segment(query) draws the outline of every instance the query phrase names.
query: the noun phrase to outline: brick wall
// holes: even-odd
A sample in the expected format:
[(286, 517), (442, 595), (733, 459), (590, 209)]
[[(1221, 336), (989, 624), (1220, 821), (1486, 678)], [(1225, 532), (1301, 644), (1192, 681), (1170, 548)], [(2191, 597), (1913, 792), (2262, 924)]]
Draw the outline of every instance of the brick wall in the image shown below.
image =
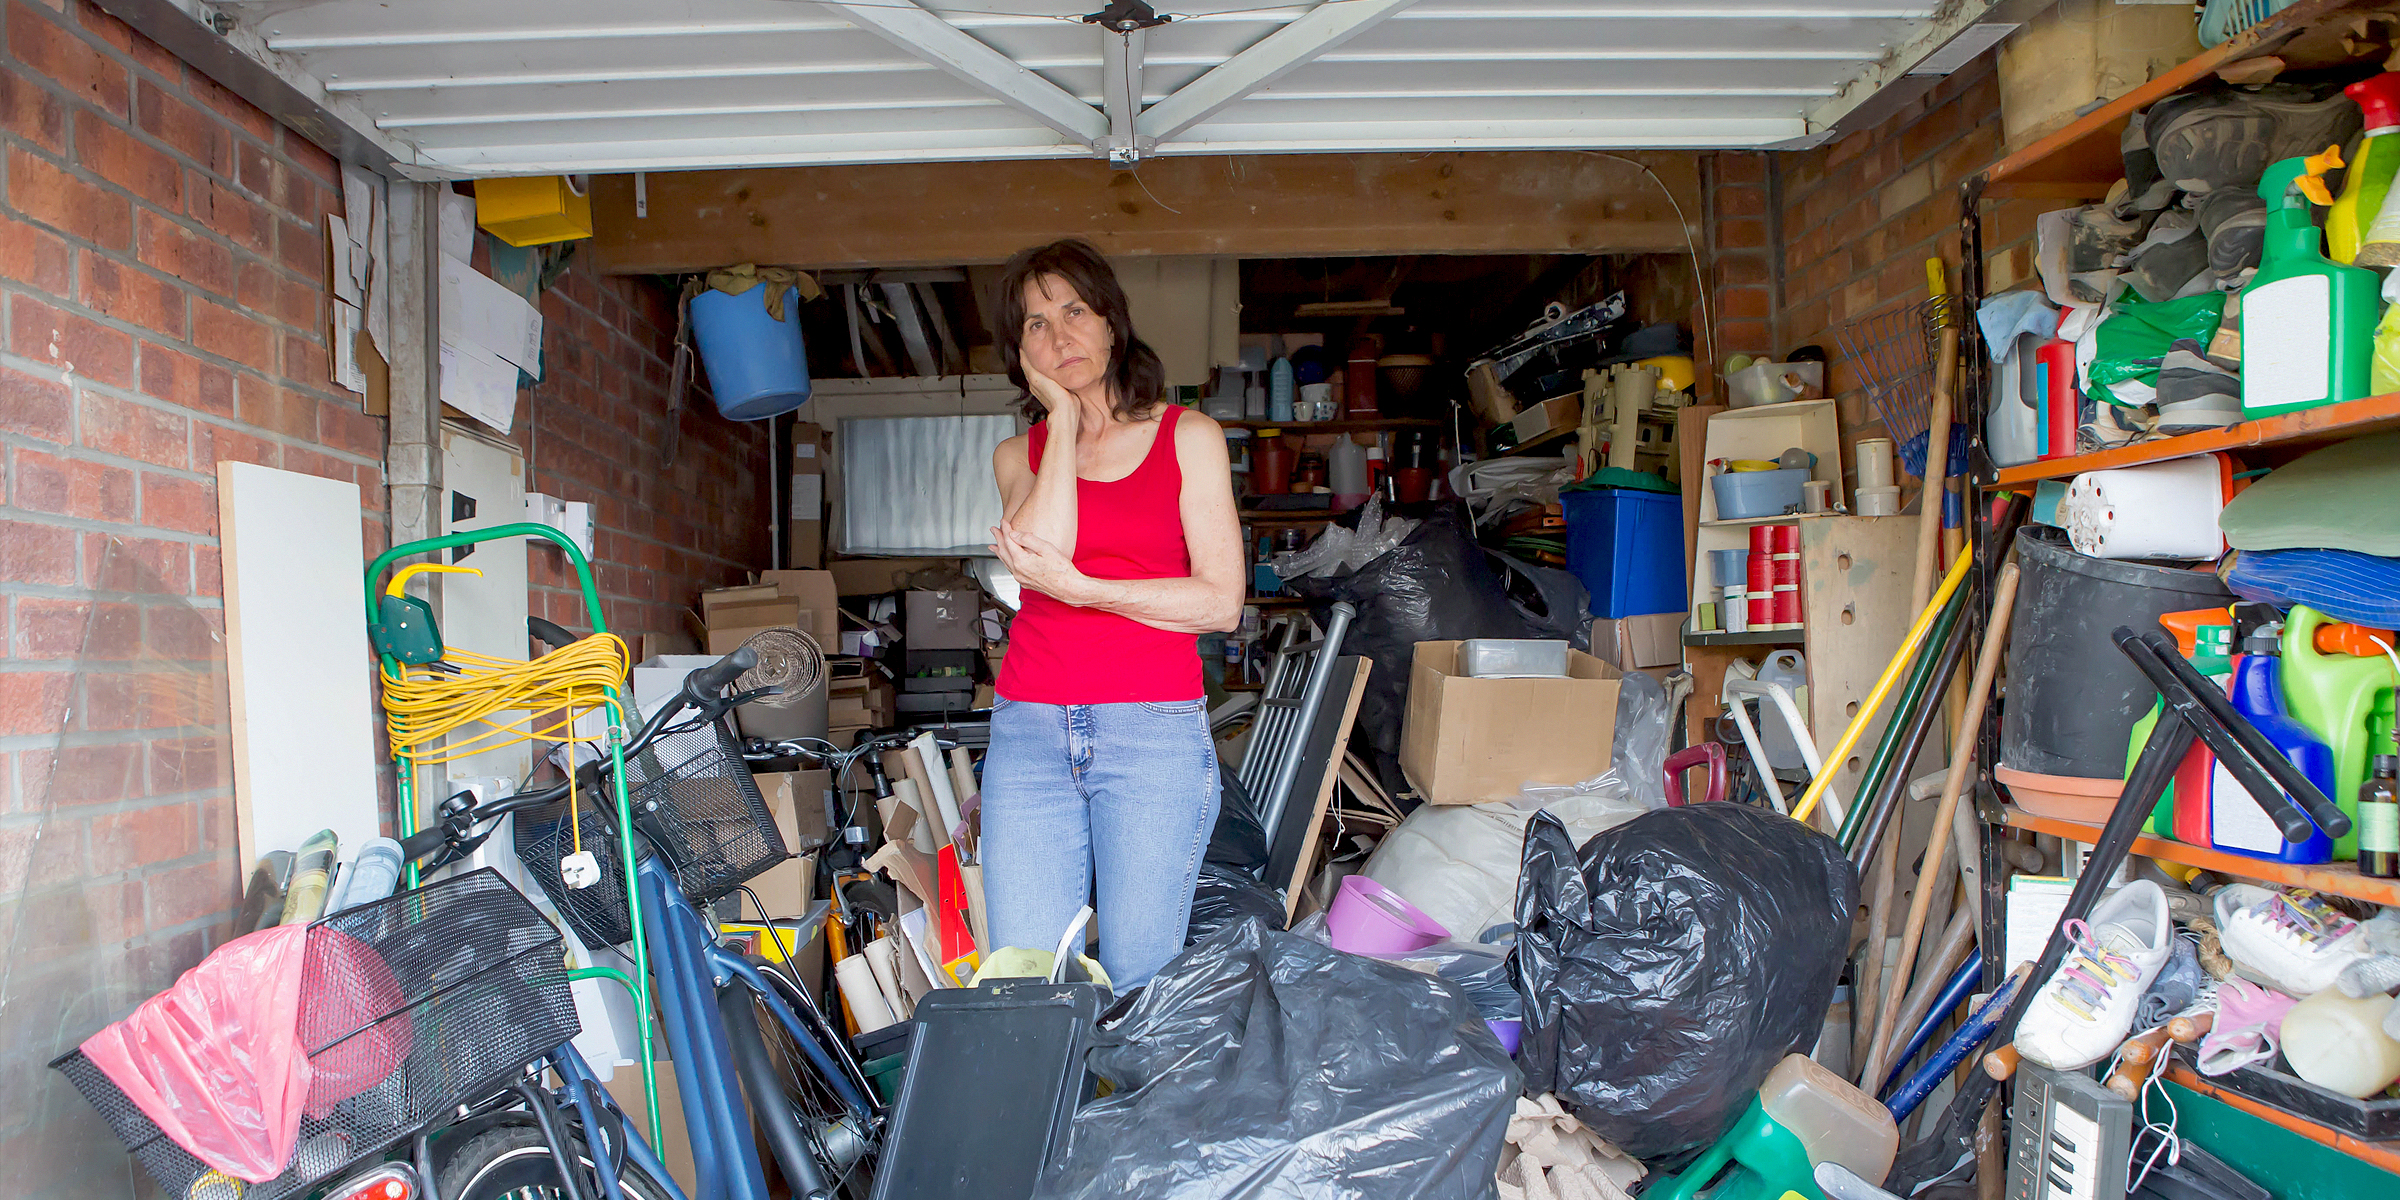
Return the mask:
[(1771, 155), (1764, 152), (1728, 152), (1709, 156), (1703, 167), (1709, 202), (1710, 286), (1716, 329), (1715, 363), (1720, 364), (1733, 354), (1773, 355), (1782, 351), (1774, 318), (1778, 299), (1772, 286), (1776, 217), (1770, 183)]
[[(0, 0), (0, 446), (0, 981), (0, 1197), (150, 1190), (72, 1089), (42, 1068), (51, 1055), (167, 982), (223, 937), (245, 865), (234, 863), (224, 706), (215, 463), (234, 458), (358, 483), (367, 552), (387, 545), (383, 422), (328, 382), (321, 218), (339, 207), (339, 169), (327, 155), (83, 0)], [(596, 504), (599, 579), (613, 630), (681, 636), (680, 605), (766, 559), (764, 429), (686, 412), (677, 465), (661, 467), (671, 306), (652, 281), (596, 278), (573, 266), (544, 298), (549, 378), (520, 399), (520, 434), (536, 490)], [(534, 552), (535, 610), (574, 628), (586, 624), (555, 551)]]

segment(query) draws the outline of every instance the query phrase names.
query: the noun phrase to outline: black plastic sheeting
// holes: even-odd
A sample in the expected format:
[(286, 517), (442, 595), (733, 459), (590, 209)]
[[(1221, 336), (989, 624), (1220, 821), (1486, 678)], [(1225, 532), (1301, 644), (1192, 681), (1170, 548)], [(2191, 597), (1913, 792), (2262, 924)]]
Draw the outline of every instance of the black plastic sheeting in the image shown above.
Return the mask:
[(1520, 929), (1511, 962), (1525, 1005), (1521, 1063), (1530, 1095), (1550, 1090), (1597, 1134), (1639, 1159), (1661, 1158), (1711, 1144), (1735, 1122), (1777, 1062), (1816, 1043), (1843, 963), (1857, 891), (1856, 874), (1834, 839), (1786, 817), (1736, 803), (1714, 802), (1656, 811), (1596, 835), (1578, 852), (1562, 824), (1545, 811), (1528, 825), (1515, 913)]
[(1216, 933), (1165, 967), (1104, 1032), (1119, 1042), (1094, 1053), (1091, 1068), (1117, 1088), (1077, 1113), (1066, 1160), (1042, 1195), (1083, 1200), (1477, 1200), (1489, 1197), (1521, 1077), (1466, 997), (1451, 983), (1373, 959), (1343, 953), (1259, 921), (1244, 921)]
[(1205, 861), (1198, 874), (1185, 945), (1193, 945), (1232, 925), (1256, 916), (1278, 926), (1284, 922), (1287, 901), (1281, 891), (1264, 883), (1246, 870)]

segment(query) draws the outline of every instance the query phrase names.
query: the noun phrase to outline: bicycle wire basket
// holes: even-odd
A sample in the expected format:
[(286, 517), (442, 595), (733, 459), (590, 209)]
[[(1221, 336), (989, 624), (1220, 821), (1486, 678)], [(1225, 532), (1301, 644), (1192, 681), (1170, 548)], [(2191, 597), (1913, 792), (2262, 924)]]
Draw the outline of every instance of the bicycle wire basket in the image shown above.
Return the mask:
[(310, 926), (303, 952), (299, 1031), (312, 1073), (291, 1162), (283, 1174), (263, 1183), (247, 1184), (214, 1169), (167, 1136), (79, 1048), (50, 1063), (80, 1090), (169, 1197), (267, 1199), (298, 1195), (447, 1117), (460, 1105), (495, 1093), (525, 1067), (576, 1036), (580, 1027), (570, 993), (560, 933), (524, 895), (487, 867), (324, 918)]
[[(711, 904), (791, 855), (723, 717), (697, 727), (665, 733), (641, 753), (626, 758), (626, 789), (637, 826), (637, 841), (666, 856), (684, 895), (696, 906)], [(515, 814), (514, 842), (524, 866), (587, 947), (618, 946), (632, 939), (612, 792), (603, 785), (552, 805)], [(599, 881), (580, 890), (565, 887), (560, 862), (574, 850), (575, 825), (569, 809), (580, 823), (582, 846), (598, 859)]]

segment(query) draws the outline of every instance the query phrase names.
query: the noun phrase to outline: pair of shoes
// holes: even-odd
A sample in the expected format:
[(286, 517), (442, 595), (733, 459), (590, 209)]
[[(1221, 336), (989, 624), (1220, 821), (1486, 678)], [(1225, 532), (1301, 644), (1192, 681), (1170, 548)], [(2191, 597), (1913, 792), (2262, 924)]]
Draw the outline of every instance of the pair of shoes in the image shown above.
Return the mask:
[(2213, 902), (2222, 945), (2239, 975), (2301, 999), (2333, 986), (2344, 969), (2370, 954), (2362, 926), (2326, 903), (2318, 894), (2303, 890), (2274, 890), (2236, 883), (2217, 891)]
[(2167, 963), (2176, 937), (2163, 890), (2153, 882), (2138, 879), (2103, 898), (2085, 921), (2071, 921), (2064, 927), (2075, 946), (2055, 974), (2045, 981), (2024, 1013), (2014, 1037), (2014, 1045), (2024, 1058), (2055, 1070), (2077, 1070), (2106, 1058), (2125, 1040), (2139, 1014), (2142, 999)]

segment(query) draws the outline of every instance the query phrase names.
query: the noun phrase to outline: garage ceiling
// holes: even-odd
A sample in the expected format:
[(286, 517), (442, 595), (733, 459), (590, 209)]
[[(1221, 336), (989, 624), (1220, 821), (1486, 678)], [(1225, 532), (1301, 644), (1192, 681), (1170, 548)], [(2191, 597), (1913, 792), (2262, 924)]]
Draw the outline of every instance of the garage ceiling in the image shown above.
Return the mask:
[[(1261, 0), (1165, 0), (1157, 6), (1085, 0), (335, 0), (102, 0), (155, 37), (168, 17), (223, 41), (218, 59), (255, 73), (316, 108), (328, 141), (415, 178), (877, 162), (1112, 157), (1122, 166), (1152, 155), (1630, 147), (1720, 148), (1804, 144), (1911, 71), (1943, 70), (1997, 40), (1996, 4), (1945, 0), (1336, 0), (1268, 6)], [(1121, 32), (1083, 19), (1102, 8), (1123, 22), (1167, 21)]]

